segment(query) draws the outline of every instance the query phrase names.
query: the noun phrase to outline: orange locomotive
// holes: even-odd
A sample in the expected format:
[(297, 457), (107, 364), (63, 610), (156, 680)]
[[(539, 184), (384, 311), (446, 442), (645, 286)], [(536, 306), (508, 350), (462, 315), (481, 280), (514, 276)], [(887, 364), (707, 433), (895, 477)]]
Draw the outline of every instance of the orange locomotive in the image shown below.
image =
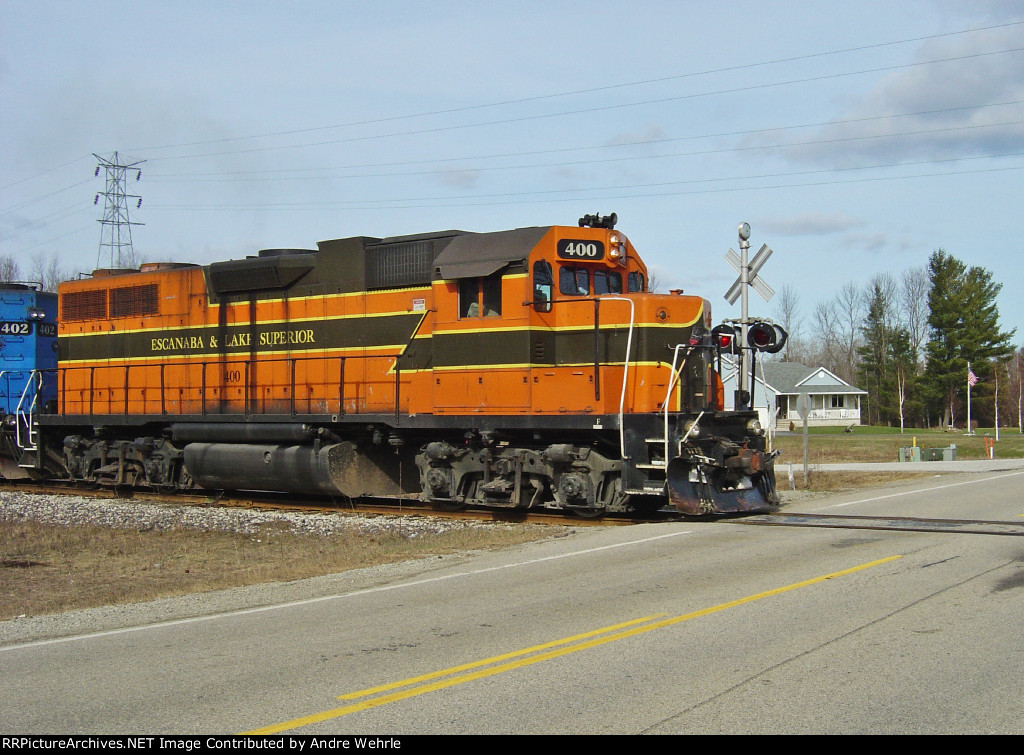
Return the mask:
[(359, 237), (320, 242), (316, 250), (266, 250), (253, 257), (208, 265), (146, 264), (141, 271), (106, 271), (60, 286), (58, 412), (38, 417), (41, 468), (60, 458), (61, 472), (73, 479), (177, 488), (252, 489), (360, 497), (416, 494), (445, 508), (472, 505), (566, 509), (585, 515), (674, 506), (690, 514), (764, 510), (776, 502), (772, 459), (753, 411), (724, 411), (708, 302), (692, 295), (649, 293), (647, 268), (612, 217), (585, 216), (579, 224), (483, 233), (452, 231), (380, 239)]

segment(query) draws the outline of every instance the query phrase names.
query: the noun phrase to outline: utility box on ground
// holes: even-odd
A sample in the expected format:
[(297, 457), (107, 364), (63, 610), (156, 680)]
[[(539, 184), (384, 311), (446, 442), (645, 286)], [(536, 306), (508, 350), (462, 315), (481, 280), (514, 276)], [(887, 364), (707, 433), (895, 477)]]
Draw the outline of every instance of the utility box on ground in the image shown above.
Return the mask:
[(899, 462), (921, 462), (921, 448), (916, 446), (911, 447), (902, 447), (898, 449), (899, 453)]

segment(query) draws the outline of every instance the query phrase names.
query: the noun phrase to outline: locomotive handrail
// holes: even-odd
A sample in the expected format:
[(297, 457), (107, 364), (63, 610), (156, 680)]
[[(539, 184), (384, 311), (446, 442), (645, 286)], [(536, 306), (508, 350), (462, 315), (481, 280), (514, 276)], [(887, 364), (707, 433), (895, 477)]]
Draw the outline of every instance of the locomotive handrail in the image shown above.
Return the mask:
[[(298, 412), (295, 389), (297, 380), (296, 369), (299, 363), (336, 363), (339, 369), (337, 383), (338, 414), (344, 414), (345, 364), (348, 359), (392, 358), (398, 355), (373, 353), (338, 356), (295, 356), (267, 358), (243, 356), (198, 361), (185, 359), (166, 361), (159, 363), (160, 410), (162, 415), (168, 415), (165, 375), (167, 367), (197, 368), (200, 374), (199, 399), (199, 413), (204, 416), (211, 412), (220, 413), (210, 406), (207, 397), (207, 374), (210, 368), (237, 365), (241, 380), (241, 401), (244, 415), (249, 415), (255, 410), (258, 397), (254, 396), (252, 389), (255, 384), (252, 373), (258, 366), (285, 363), (289, 364), (288, 391), (288, 411), (294, 417)], [(59, 395), (67, 401), (67, 374), (74, 371), (89, 370), (87, 390), (89, 395), (86, 415), (95, 418), (96, 370), (123, 370), (123, 380), (119, 389), (124, 391), (123, 416), (128, 416), (130, 383), (129, 374), (132, 370), (158, 367), (151, 364), (128, 363), (117, 365), (64, 366), (57, 369)], [(335, 382), (325, 377), (322, 386), (330, 388)], [(106, 389), (113, 389), (112, 381), (117, 379), (113, 377)], [(396, 412), (399, 396), (396, 391)]]
[[(594, 321), (595, 335), (594, 339), (595, 399), (599, 399), (599, 369), (600, 365), (599, 356), (599, 302), (604, 301), (624, 301), (630, 305), (630, 318), (625, 357), (623, 365), (623, 378), (618, 413), (620, 448), (622, 460), (629, 460), (625, 454), (624, 433), (624, 408), (630, 361), (631, 348), (635, 323), (635, 301), (631, 298), (620, 296), (599, 295), (594, 297), (579, 298), (554, 299), (544, 302), (548, 305), (583, 302), (590, 301), (594, 303), (595, 316)], [(526, 301), (523, 305), (535, 305), (535, 301)]]
[(618, 415), (619, 423), (620, 454), (623, 461), (628, 459), (625, 453), (624, 430), (624, 409), (629, 370), (631, 349), (635, 319), (635, 302), (630, 298), (618, 296), (605, 296), (594, 299), (596, 310), (597, 302), (602, 299), (609, 301), (624, 301), (630, 304), (630, 320), (623, 371), (623, 376)]
[(599, 370), (600, 366), (599, 351), (599, 306), (601, 301), (624, 301), (630, 305), (630, 317), (625, 357), (623, 364), (623, 375), (619, 406), (618, 416), (620, 447), (620, 455), (622, 460), (629, 460), (625, 453), (624, 430), (624, 409), (630, 362), (630, 357), (635, 321), (635, 303), (633, 299), (622, 296), (614, 296), (602, 295), (590, 298), (576, 298), (551, 300), (550, 304), (586, 301), (592, 301), (594, 305), (594, 325), (595, 333), (594, 340), (595, 398), (599, 400)]
[(677, 344), (673, 350), (673, 360), (665, 400), (663, 404), (664, 428), (664, 446), (665, 450), (664, 457), (666, 468), (669, 460), (669, 404), (672, 392), (679, 380), (679, 378), (686, 365), (689, 356), (692, 351), (688, 351), (677, 371), (676, 364), (679, 354), (679, 350), (688, 346), (685, 344)]
[[(42, 392), (43, 386), (44, 373), (56, 371), (52, 369), (35, 369), (30, 371), (29, 376), (21, 393), (15, 412), (16, 417), (15, 438), (16, 445), (24, 450), (32, 451), (37, 450), (38, 435), (34, 431), (34, 423), (33, 418), (38, 407), (39, 396)], [(21, 424), (20, 418), (26, 416), (27, 445), (22, 445)], [(32, 392), (27, 414), (22, 410), (30, 388), (34, 384), (36, 389)]]

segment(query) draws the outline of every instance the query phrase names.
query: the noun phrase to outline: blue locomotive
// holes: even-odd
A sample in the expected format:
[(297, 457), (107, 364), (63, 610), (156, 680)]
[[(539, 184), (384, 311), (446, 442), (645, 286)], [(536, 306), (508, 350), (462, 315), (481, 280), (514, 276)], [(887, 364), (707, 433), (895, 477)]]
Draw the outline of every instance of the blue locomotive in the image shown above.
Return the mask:
[(1, 283), (0, 288), (0, 415), (2, 419), (0, 441), (3, 445), (4, 477), (26, 476), (26, 472), (18, 473), (17, 468), (29, 469), (35, 466), (35, 424), (32, 419), (41, 412), (55, 410), (57, 395), (57, 294), (39, 290), (36, 286), (18, 283)]

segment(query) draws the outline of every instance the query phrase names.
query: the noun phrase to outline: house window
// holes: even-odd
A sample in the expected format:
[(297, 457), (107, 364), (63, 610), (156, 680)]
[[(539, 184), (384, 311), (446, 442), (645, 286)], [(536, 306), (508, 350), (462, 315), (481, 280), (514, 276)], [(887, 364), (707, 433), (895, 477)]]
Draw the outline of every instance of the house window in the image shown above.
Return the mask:
[(501, 278), (500, 273), (483, 278), (467, 278), (459, 280), (459, 312), (460, 318), (488, 317), (501, 317)]
[(844, 408), (844, 395), (840, 394), (833, 394), (831, 397), (831, 408)]

